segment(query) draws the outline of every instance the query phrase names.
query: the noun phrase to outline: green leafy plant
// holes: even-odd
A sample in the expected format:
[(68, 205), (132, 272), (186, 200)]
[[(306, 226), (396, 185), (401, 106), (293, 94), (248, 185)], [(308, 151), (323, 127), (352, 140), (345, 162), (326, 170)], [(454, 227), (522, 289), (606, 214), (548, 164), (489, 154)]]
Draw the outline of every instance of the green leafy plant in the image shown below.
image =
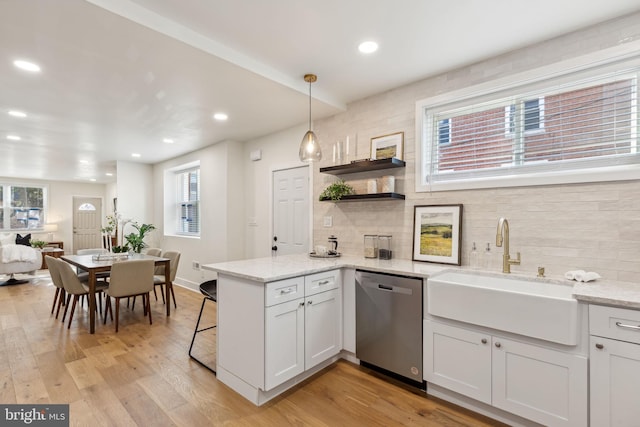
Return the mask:
[(31, 246), (36, 248), (41, 249), (46, 245), (46, 242), (39, 240), (31, 240), (30, 242)]
[(129, 247), (127, 245), (123, 245), (121, 246), (113, 246), (112, 248), (112, 252), (115, 253), (126, 253), (129, 251)]
[(343, 196), (352, 194), (355, 192), (354, 189), (343, 180), (339, 180), (326, 187), (320, 195), (320, 200), (329, 200), (336, 201), (340, 200)]
[(153, 224), (144, 224), (140, 225), (136, 223), (131, 224), (137, 231), (137, 233), (130, 233), (124, 237), (130, 247), (134, 252), (138, 253), (142, 252), (140, 251), (147, 246), (144, 240), (145, 236), (156, 228)]

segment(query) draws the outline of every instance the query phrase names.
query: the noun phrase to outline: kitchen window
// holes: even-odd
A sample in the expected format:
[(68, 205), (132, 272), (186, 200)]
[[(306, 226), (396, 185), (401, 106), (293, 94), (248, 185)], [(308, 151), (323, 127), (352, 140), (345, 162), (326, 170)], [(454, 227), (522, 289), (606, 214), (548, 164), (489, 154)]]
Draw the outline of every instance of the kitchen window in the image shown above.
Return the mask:
[(587, 69), (577, 73), (556, 75), (547, 79), (540, 78), (533, 83), (480, 93), (471, 89), (472, 97), (439, 96), (436, 100), (419, 101), (417, 105), (418, 123), (418, 162), (417, 191), (439, 191), (443, 190), (601, 181), (625, 179), (637, 179), (640, 167), (640, 157), (638, 153), (638, 102), (637, 77), (640, 66), (636, 65), (630, 69), (623, 66), (624, 72), (612, 71), (605, 73)]
[(177, 234), (198, 236), (200, 233), (200, 208), (199, 204), (200, 198), (200, 167), (176, 172), (177, 186)]
[(7, 184), (0, 184), (0, 230), (9, 231), (38, 230), (42, 230), (45, 222), (45, 211), (46, 187), (42, 186), (31, 186)]

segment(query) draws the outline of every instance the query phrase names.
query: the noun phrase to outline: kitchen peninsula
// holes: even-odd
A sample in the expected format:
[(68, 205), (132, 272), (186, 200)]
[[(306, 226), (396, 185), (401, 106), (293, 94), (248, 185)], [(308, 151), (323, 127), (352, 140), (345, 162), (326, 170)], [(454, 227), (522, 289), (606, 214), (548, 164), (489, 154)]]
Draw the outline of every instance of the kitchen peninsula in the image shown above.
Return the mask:
[[(217, 369), (218, 379), (255, 404), (261, 405), (336, 361), (341, 357), (356, 363), (356, 301), (355, 270), (361, 270), (426, 279), (446, 270), (456, 269), (449, 265), (432, 264), (399, 259), (381, 260), (346, 256), (330, 259), (311, 258), (304, 254), (207, 264), (202, 267), (218, 273), (218, 314)], [(584, 314), (589, 309), (590, 317), (581, 316), (579, 343), (573, 356), (594, 359), (604, 343), (616, 351), (626, 352), (635, 351), (635, 343), (619, 350), (613, 347), (618, 336), (608, 331), (600, 331), (587, 322), (598, 315), (605, 324), (609, 315), (630, 319), (640, 308), (640, 288), (634, 284), (600, 281), (589, 283), (578, 283), (559, 278), (534, 278), (532, 274), (525, 279), (571, 286), (574, 298), (582, 305)], [(451, 399), (446, 395), (437, 394), (443, 388), (428, 382), (426, 392), (513, 425), (538, 425), (524, 418), (512, 415), (464, 397)], [(591, 419), (605, 419), (607, 414), (592, 404), (590, 410), (585, 402), (580, 411), (583, 415), (589, 411)], [(517, 274), (505, 275), (495, 272), (477, 272), (486, 275), (501, 277), (524, 277)], [(553, 421), (550, 425), (577, 425), (570, 419), (565, 423)], [(594, 387), (593, 380), (607, 381), (593, 374), (593, 363), (590, 388)], [(518, 336), (503, 333), (503, 338), (519, 341)], [(582, 364), (582, 379), (587, 378), (587, 366)], [(546, 346), (545, 342), (533, 342), (533, 347)], [(551, 349), (568, 350), (562, 346), (551, 345)], [(604, 359), (599, 365), (606, 366)]]

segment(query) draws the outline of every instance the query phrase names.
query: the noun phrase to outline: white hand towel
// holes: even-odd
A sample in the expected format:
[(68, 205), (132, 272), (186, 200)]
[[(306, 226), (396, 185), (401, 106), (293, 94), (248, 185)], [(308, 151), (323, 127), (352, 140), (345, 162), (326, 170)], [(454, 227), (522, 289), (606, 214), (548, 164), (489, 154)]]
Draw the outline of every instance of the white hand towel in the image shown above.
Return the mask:
[(576, 280), (576, 277), (579, 275), (583, 275), (587, 273), (583, 270), (572, 270), (574, 271), (569, 271), (565, 273), (565, 278), (568, 280)]
[(594, 272), (583, 272), (575, 275), (575, 280), (582, 282), (587, 282), (595, 280), (601, 278), (601, 277), (598, 273)]

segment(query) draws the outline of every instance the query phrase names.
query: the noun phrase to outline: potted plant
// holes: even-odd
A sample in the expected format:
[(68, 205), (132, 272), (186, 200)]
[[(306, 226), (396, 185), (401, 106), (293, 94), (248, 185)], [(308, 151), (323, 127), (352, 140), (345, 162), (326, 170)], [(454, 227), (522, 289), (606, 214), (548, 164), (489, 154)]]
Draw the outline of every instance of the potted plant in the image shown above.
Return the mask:
[(339, 180), (326, 187), (320, 195), (319, 200), (321, 201), (326, 200), (339, 201), (343, 196), (353, 194), (355, 189), (348, 184), (343, 180)]
[(131, 233), (125, 236), (125, 240), (127, 241), (127, 246), (131, 247), (131, 250), (137, 253), (140, 253), (142, 249), (147, 246), (144, 240), (145, 236), (156, 228), (153, 224), (144, 224), (140, 225), (136, 223), (131, 224), (137, 231), (137, 233)]
[(39, 240), (31, 240), (30, 244), (31, 244), (32, 247), (40, 249), (43, 249), (46, 244), (46, 242)]

